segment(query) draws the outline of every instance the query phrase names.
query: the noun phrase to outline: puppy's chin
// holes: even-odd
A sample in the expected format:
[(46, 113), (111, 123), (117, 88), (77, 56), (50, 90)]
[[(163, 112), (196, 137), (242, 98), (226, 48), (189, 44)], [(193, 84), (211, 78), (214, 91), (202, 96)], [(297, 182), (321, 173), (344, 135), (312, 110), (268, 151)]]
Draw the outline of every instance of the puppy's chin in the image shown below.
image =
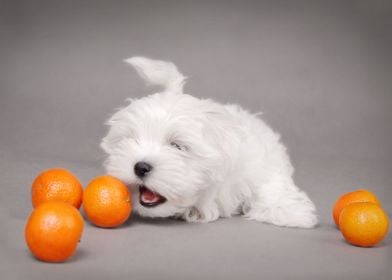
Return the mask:
[(181, 208), (175, 205), (168, 201), (153, 207), (146, 207), (140, 204), (140, 203), (139, 199), (135, 199), (133, 203), (133, 207), (136, 212), (141, 216), (146, 217), (163, 217), (161, 218), (168, 217), (179, 216), (185, 212), (185, 208)]

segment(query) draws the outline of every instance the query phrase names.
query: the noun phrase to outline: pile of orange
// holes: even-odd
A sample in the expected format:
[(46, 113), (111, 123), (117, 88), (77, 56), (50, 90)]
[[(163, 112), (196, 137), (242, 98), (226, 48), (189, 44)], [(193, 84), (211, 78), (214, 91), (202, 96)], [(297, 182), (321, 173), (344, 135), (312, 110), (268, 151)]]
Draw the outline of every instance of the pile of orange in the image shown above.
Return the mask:
[(389, 222), (388, 216), (382, 208), (381, 204), (377, 197), (371, 191), (361, 189), (347, 193), (342, 196), (335, 202), (332, 215), (336, 225), (340, 230), (347, 242), (353, 245), (363, 247), (370, 247), (374, 246), (382, 241), (388, 232)]
[(83, 202), (83, 208), (90, 222), (101, 227), (116, 227), (124, 223), (129, 217), (131, 213), (131, 199), (130, 194), (127, 188), (120, 180), (108, 175), (97, 177), (89, 183), (84, 192), (82, 186), (76, 176), (66, 169), (55, 168), (47, 170), (37, 176), (32, 185), (31, 192), (31, 196), (33, 207), (35, 208), (28, 219), (25, 229), (25, 238), (29, 249), (36, 258), (43, 261), (52, 262), (62, 262), (67, 260), (76, 252), (77, 246), (80, 241), (82, 235), (84, 224), (82, 216), (78, 210)]

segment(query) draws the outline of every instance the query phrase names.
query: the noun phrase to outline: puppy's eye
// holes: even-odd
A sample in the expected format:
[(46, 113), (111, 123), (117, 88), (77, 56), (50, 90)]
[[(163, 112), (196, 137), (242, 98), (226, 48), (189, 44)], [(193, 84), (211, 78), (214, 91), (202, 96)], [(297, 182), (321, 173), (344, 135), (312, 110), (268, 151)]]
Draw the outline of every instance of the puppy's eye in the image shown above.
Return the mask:
[(178, 144), (176, 142), (172, 142), (169, 144), (173, 147), (174, 147), (179, 150), (182, 150), (182, 147)]

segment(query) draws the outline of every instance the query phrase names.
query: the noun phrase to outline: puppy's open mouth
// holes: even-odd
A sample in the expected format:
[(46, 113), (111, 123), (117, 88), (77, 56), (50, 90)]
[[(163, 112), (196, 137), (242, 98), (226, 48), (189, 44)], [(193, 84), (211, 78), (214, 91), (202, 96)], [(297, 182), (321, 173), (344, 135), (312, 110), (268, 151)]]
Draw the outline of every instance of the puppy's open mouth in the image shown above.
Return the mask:
[(165, 202), (166, 200), (166, 198), (155, 192), (154, 192), (145, 186), (143, 185), (144, 186), (139, 186), (139, 194), (140, 192), (139, 200), (140, 204), (145, 207), (154, 207)]

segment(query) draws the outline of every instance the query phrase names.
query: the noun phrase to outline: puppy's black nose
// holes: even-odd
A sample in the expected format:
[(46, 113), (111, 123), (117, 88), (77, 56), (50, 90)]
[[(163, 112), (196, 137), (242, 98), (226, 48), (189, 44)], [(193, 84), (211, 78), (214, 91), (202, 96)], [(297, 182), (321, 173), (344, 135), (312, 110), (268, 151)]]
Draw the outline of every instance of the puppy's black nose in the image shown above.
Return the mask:
[(152, 166), (149, 164), (145, 162), (137, 162), (134, 167), (134, 171), (136, 175), (140, 178), (144, 177), (146, 174), (152, 170)]

